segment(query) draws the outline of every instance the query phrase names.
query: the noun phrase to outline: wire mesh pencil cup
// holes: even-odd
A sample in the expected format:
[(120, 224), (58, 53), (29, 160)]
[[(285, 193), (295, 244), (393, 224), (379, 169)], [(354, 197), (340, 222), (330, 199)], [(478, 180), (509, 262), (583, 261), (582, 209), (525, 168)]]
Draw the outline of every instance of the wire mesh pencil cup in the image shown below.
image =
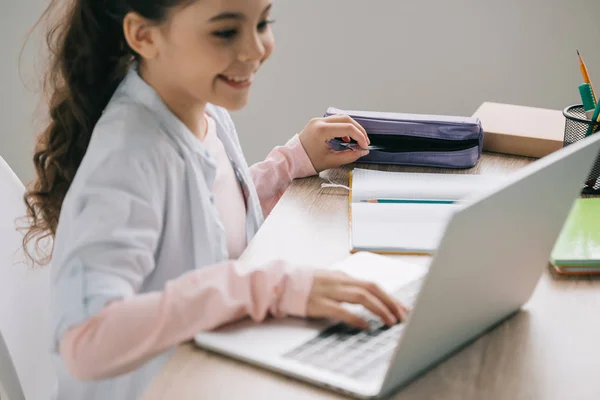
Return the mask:
[[(573, 105), (564, 109), (563, 114), (566, 119), (563, 146), (567, 146), (585, 138), (588, 132), (595, 133), (600, 130), (600, 123), (588, 120), (584, 110), (583, 105)], [(600, 153), (596, 159), (592, 168), (583, 186), (582, 191), (583, 194), (600, 194)]]

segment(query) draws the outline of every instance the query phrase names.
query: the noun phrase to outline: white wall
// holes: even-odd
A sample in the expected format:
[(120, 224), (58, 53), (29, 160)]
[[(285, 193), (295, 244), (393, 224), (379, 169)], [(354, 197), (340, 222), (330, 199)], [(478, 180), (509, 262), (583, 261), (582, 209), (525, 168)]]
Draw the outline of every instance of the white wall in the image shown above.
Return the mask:
[[(281, 144), (302, 128), (311, 117), (321, 115), (329, 107), (411, 112), (470, 115), (485, 100), (561, 109), (579, 101), (577, 87), (581, 80), (575, 50), (581, 49), (600, 92), (600, 1), (596, 0), (293, 0), (278, 0), (275, 6), (276, 50), (272, 59), (264, 66), (254, 87), (250, 105), (234, 115), (247, 157), (251, 163), (262, 159), (274, 145)], [(30, 158), (34, 131), (31, 119), (37, 99), (23, 88), (17, 73), (17, 59), (22, 37), (41, 11), (43, 0), (1, 0), (0, 23), (4, 33), (0, 38), (0, 122), (0, 153), (25, 181), (33, 177)]]
[(249, 162), (255, 162), (266, 156), (271, 147), (283, 142), (294, 133), (302, 129), (309, 118), (322, 115), (328, 106), (346, 108), (409, 112), (469, 115), (485, 100), (561, 109), (580, 100), (577, 87), (581, 80), (575, 49), (581, 49), (600, 93), (600, 0), (297, 0), (277, 2), (275, 9), (276, 49), (272, 60), (266, 64), (253, 90), (250, 106), (234, 116)]
[(26, 182), (32, 179), (34, 173), (32, 160), (35, 132), (41, 126), (39, 118), (34, 123), (34, 112), (40, 103), (39, 96), (36, 92), (39, 81), (34, 74), (35, 67), (34, 63), (41, 59), (37, 55), (40, 45), (40, 36), (32, 38), (23, 55), (21, 68), (19, 70), (19, 55), (24, 44), (26, 35), (36, 22), (44, 10), (47, 0), (0, 0), (0, 150), (0, 154), (15, 171), (20, 178)]

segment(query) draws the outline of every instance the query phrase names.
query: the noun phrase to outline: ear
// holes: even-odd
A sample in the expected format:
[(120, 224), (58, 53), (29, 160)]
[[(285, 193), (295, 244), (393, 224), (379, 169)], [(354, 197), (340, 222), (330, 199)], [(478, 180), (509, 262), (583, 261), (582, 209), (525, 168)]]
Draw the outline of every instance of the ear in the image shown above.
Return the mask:
[(130, 48), (144, 59), (154, 59), (158, 54), (158, 50), (156, 38), (157, 30), (157, 26), (137, 13), (133, 12), (129, 12), (125, 17), (123, 23), (124, 36)]

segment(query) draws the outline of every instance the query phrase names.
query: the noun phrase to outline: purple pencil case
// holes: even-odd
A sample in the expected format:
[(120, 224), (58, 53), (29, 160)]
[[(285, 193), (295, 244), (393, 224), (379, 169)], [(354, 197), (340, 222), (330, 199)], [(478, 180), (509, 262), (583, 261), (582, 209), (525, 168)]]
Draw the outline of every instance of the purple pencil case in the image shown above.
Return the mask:
[[(408, 165), (459, 169), (473, 167), (481, 157), (484, 132), (479, 118), (415, 114), (408, 114), (364, 111), (349, 111), (330, 107), (324, 116), (339, 115), (349, 115), (366, 130), (371, 142), (369, 154), (359, 159), (360, 163)], [(356, 142), (345, 143), (340, 137), (329, 141), (330, 148), (340, 151), (356, 147)]]

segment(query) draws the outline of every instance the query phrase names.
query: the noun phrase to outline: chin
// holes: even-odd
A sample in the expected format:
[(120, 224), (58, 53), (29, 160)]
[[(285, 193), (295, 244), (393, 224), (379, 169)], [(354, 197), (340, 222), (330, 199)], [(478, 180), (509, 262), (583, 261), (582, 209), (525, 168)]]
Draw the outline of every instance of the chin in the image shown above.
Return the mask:
[(243, 108), (247, 105), (248, 101), (248, 96), (244, 96), (239, 98), (232, 98), (222, 99), (216, 100), (213, 104), (224, 108), (230, 111), (235, 111), (239, 110)]

